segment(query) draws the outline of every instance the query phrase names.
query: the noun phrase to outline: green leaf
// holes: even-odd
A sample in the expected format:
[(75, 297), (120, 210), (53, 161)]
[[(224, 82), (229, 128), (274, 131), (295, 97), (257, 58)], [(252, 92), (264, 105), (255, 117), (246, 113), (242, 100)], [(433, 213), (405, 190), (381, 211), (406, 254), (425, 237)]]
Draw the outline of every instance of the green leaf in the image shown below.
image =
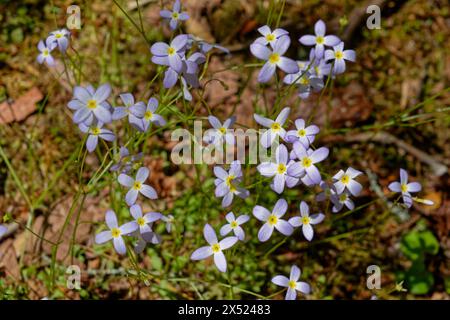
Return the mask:
[(438, 241), (431, 231), (427, 230), (420, 234), (424, 251), (430, 254), (435, 255), (438, 253), (439, 249), (439, 243)]

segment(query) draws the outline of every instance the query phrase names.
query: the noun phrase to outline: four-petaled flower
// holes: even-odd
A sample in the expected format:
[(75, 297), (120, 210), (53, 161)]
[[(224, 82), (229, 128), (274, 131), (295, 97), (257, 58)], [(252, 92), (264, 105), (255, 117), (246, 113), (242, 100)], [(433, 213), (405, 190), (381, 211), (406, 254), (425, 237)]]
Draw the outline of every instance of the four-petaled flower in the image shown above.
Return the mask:
[(128, 173), (132, 168), (135, 162), (139, 160), (143, 157), (143, 153), (142, 152), (135, 155), (130, 155), (129, 151), (126, 147), (122, 146), (121, 145), (119, 152), (119, 161), (113, 165), (111, 166), (110, 171), (119, 171), (122, 173)]
[(235, 217), (233, 213), (234, 212), (229, 212), (225, 217), (228, 223), (221, 227), (220, 232), (221, 236), (226, 236), (229, 232), (233, 231), (235, 236), (242, 242), (245, 238), (245, 234), (243, 228), (242, 229), (241, 225), (247, 222), (250, 218), (248, 215), (242, 215), (236, 218)]
[(247, 198), (249, 195), (249, 191), (243, 188), (237, 186), (241, 181), (242, 174), (240, 160), (236, 160), (231, 163), (230, 167), (229, 172), (219, 166), (214, 166), (214, 173), (217, 178), (214, 182), (216, 187), (215, 192), (215, 197), (223, 197), (222, 202), (222, 207), (226, 207), (231, 204), (234, 196), (235, 195), (243, 199)]
[(277, 147), (276, 152), (276, 157), (275, 162), (262, 162), (257, 168), (261, 175), (268, 177), (274, 177), (271, 187), (274, 191), (280, 194), (283, 192), (285, 185), (290, 188), (296, 185), (299, 181), (298, 176), (290, 176), (288, 173), (289, 166), (295, 162), (293, 161), (289, 161), (288, 151), (285, 145), (282, 144)]
[(258, 31), (262, 36), (257, 38), (254, 42), (257, 43), (264, 45), (271, 44), (269, 45), (273, 48), (276, 42), (280, 37), (288, 35), (288, 31), (285, 30), (280, 28), (276, 28), (272, 32), (269, 26), (265, 25), (259, 28), (258, 27)]
[(130, 188), (125, 197), (126, 203), (130, 206), (135, 203), (139, 193), (143, 194), (146, 197), (152, 199), (157, 199), (158, 197), (156, 192), (154, 188), (148, 185), (144, 184), (149, 175), (149, 169), (145, 167), (142, 167), (138, 169), (135, 179), (123, 173), (119, 175), (118, 180), (120, 184), (126, 187)]
[(112, 115), (112, 120), (118, 120), (128, 116), (128, 120), (132, 125), (137, 126), (141, 119), (144, 115), (145, 109), (145, 104), (140, 101), (136, 103), (134, 98), (131, 93), (124, 93), (119, 95), (121, 99), (125, 106), (118, 106), (114, 108)]
[(178, 73), (182, 72), (183, 64), (182, 58), (183, 59), (187, 44), (188, 40), (188, 35), (182, 34), (177, 36), (171, 41), (170, 45), (163, 42), (158, 42), (152, 45), (151, 50), (152, 55), (153, 53), (152, 61), (153, 63), (161, 65), (169, 66)]
[(88, 137), (86, 141), (86, 147), (89, 152), (93, 152), (98, 144), (98, 138), (111, 142), (115, 140), (115, 134), (110, 130), (103, 128), (103, 123), (94, 121), (90, 126), (83, 123), (79, 123), (79, 127), (82, 132), (88, 134)]
[(130, 212), (135, 221), (138, 230), (141, 236), (145, 237), (145, 233), (146, 234), (154, 233), (153, 232), (150, 225), (156, 221), (160, 220), (162, 218), (162, 214), (158, 212), (149, 212), (143, 215), (142, 210), (142, 208), (137, 204), (134, 205), (130, 207)]
[(68, 31), (68, 30), (64, 28), (62, 29), (51, 32), (47, 40), (50, 43), (55, 43), (58, 47), (59, 50), (64, 53), (67, 49), (69, 44), (70, 31)]
[(285, 140), (291, 143), (298, 141), (302, 143), (305, 148), (308, 148), (315, 138), (315, 135), (319, 134), (320, 129), (316, 125), (312, 125), (305, 127), (305, 121), (300, 118), (295, 121), (296, 130), (289, 130), (286, 134)]
[(93, 87), (89, 85), (85, 88), (80, 86), (76, 86), (73, 92), (74, 98), (68, 103), (68, 107), (73, 110), (76, 110), (73, 116), (73, 120), (76, 124), (83, 122), (88, 125), (92, 123), (94, 119), (106, 124), (111, 122), (112, 117), (107, 100), (111, 92), (111, 88), (109, 84), (102, 84), (96, 91)]
[(115, 212), (109, 209), (106, 213), (105, 220), (107, 225), (110, 230), (101, 232), (95, 236), (95, 242), (98, 244), (102, 244), (112, 239), (115, 250), (120, 254), (123, 255), (126, 253), (126, 246), (123, 237), (129, 235), (137, 230), (138, 226), (134, 221), (126, 223), (119, 227)]
[(339, 44), (333, 47), (333, 50), (329, 49), (325, 51), (324, 59), (327, 61), (334, 60), (333, 73), (335, 74), (339, 74), (344, 72), (346, 67), (345, 60), (352, 61), (350, 62), (355, 62), (356, 58), (356, 54), (354, 50), (344, 50), (344, 43), (340, 42)]
[(262, 242), (267, 241), (271, 236), (275, 227), (282, 234), (287, 236), (291, 235), (293, 231), (293, 227), (285, 220), (280, 218), (286, 213), (288, 206), (287, 202), (283, 199), (279, 199), (276, 203), (274, 207), (272, 212), (263, 207), (258, 205), (253, 208), (253, 215), (259, 220), (265, 222), (258, 232), (258, 239)]
[(340, 170), (337, 174), (333, 176), (335, 190), (337, 194), (341, 194), (346, 189), (354, 196), (358, 196), (362, 189), (362, 185), (353, 179), (362, 174), (362, 172), (355, 169), (349, 167), (346, 171)]
[(316, 35), (305, 35), (300, 38), (299, 41), (301, 43), (308, 46), (315, 46), (315, 55), (317, 59), (322, 59), (324, 54), (324, 46), (335, 46), (342, 41), (336, 36), (332, 35), (325, 35), (326, 31), (326, 25), (322, 20), (318, 20), (315, 24), (314, 29)]
[(391, 191), (395, 192), (399, 192), (402, 194), (402, 198), (405, 205), (409, 208), (412, 206), (413, 199), (411, 193), (415, 193), (420, 191), (421, 189), (421, 185), (417, 182), (412, 182), (408, 183), (408, 174), (405, 170), (401, 168), (400, 171), (400, 182), (394, 182), (390, 183), (388, 187)]
[(45, 61), (46, 64), (51, 67), (55, 66), (55, 61), (51, 54), (50, 55), (51, 51), (58, 45), (56, 43), (52, 42), (47, 40), (44, 44), (44, 41), (40, 40), (37, 47), (40, 53), (37, 57), (37, 60), (39, 64), (41, 64)]
[(350, 193), (346, 190), (342, 193), (341, 194), (337, 194), (333, 187), (329, 189), (331, 190), (331, 195), (330, 199), (333, 204), (332, 212), (336, 213), (340, 211), (341, 211), (344, 206), (348, 208), (349, 210), (353, 210), (355, 206), (353, 201), (350, 197)]
[(290, 276), (288, 279), (286, 276), (280, 275), (275, 276), (271, 281), (276, 285), (288, 288), (286, 293), (285, 300), (295, 300), (297, 296), (296, 290), (304, 294), (310, 294), (310, 286), (307, 282), (298, 281), (301, 275), (301, 270), (297, 266), (293, 265), (290, 272)]
[(232, 132), (228, 131), (237, 119), (233, 116), (225, 120), (223, 125), (217, 117), (211, 115), (207, 118), (209, 122), (213, 128), (205, 134), (203, 141), (209, 144), (213, 144), (217, 146), (223, 144), (224, 140), (228, 145), (235, 145), (235, 138)]
[(212, 255), (214, 256), (214, 260), (215, 264), (219, 271), (226, 272), (227, 264), (225, 256), (223, 251), (233, 246), (238, 240), (238, 238), (234, 236), (224, 238), (219, 242), (216, 234), (213, 228), (208, 224), (206, 224), (203, 231), (205, 239), (209, 245), (208, 246), (204, 246), (194, 251), (191, 256), (191, 260), (202, 260), (207, 258)]
[(154, 123), (158, 126), (163, 126), (166, 124), (166, 120), (160, 115), (155, 113), (158, 107), (158, 100), (153, 97), (149, 99), (149, 100), (142, 119), (140, 127), (145, 132), (147, 131), (150, 125), (150, 123)]
[(287, 221), (294, 227), (302, 227), (303, 234), (308, 241), (312, 240), (314, 232), (312, 225), (318, 224), (324, 220), (325, 216), (323, 213), (319, 213), (310, 215), (309, 212), (309, 207), (303, 200), (300, 204), (300, 216), (292, 217)]
[(254, 114), (254, 118), (257, 123), (269, 129), (262, 134), (260, 144), (265, 148), (269, 148), (275, 140), (278, 135), (283, 139), (285, 138), (286, 132), (283, 126), (286, 121), (288, 117), (290, 112), (290, 108), (286, 107), (280, 112), (275, 121), (271, 119), (263, 117), (257, 114)]
[(286, 52), (290, 44), (290, 38), (287, 36), (283, 36), (277, 39), (273, 47), (273, 51), (266, 46), (260, 43), (253, 43), (250, 47), (252, 54), (259, 59), (267, 61), (263, 66), (260, 71), (258, 77), (258, 81), (262, 83), (268, 82), (275, 72), (277, 66), (282, 70), (287, 73), (297, 73), (299, 69), (297, 62), (289, 58), (283, 56)]
[(175, 30), (179, 21), (184, 21), (189, 19), (189, 15), (185, 12), (180, 12), (181, 10), (181, 5), (180, 0), (176, 0), (173, 6), (172, 11), (168, 10), (161, 10), (160, 12), (160, 16), (165, 19), (169, 20), (169, 25), (172, 30)]
[(327, 158), (329, 153), (329, 149), (325, 147), (322, 147), (312, 151), (312, 149), (306, 149), (303, 144), (299, 141), (295, 141), (293, 145), (293, 153), (299, 161), (294, 163), (289, 167), (288, 174), (292, 176), (300, 176), (304, 172), (306, 173), (305, 177), (310, 178), (308, 182), (301, 180), (308, 185), (313, 184), (319, 184), (321, 181), (321, 177), (320, 173), (315, 164), (320, 162)]

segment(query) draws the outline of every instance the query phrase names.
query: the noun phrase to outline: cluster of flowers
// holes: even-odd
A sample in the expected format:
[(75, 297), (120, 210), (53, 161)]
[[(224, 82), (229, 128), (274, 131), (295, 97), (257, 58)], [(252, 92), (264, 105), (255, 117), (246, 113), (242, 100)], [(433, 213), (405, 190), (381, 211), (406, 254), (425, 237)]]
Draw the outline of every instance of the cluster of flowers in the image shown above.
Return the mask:
[(49, 36), (45, 40), (40, 40), (38, 44), (39, 55), (37, 56), (37, 60), (39, 64), (46, 63), (50, 67), (55, 66), (55, 61), (51, 53), (57, 46), (59, 51), (63, 54), (65, 54), (67, 49), (69, 45), (70, 33), (71, 32), (64, 28), (62, 29), (50, 32)]
[[(314, 26), (315, 35), (304, 35), (299, 40), (300, 43), (307, 46), (315, 46), (310, 50), (309, 61), (295, 61), (284, 56), (289, 48), (291, 42), (289, 34), (286, 30), (279, 28), (272, 31), (268, 25), (260, 27), (258, 30), (262, 36), (256, 39), (250, 47), (252, 54), (259, 59), (266, 61), (259, 73), (258, 77), (258, 81), (262, 83), (268, 82), (278, 67), (286, 73), (283, 82), (289, 85), (296, 85), (299, 90), (299, 97), (303, 99), (308, 98), (312, 90), (319, 91), (324, 87), (324, 77), (336, 75), (345, 72), (345, 60), (354, 62), (356, 57), (354, 50), (344, 50), (344, 44), (337, 36), (331, 35), (326, 35), (326, 27), (324, 21), (318, 20)], [(325, 50), (325, 46), (333, 48)]]

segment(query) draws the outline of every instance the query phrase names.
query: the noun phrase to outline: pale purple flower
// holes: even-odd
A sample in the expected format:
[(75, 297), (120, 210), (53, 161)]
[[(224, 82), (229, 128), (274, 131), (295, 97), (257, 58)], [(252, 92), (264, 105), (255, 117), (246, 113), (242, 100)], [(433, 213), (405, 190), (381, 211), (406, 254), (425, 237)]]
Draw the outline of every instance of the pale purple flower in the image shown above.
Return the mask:
[(280, 28), (275, 29), (272, 31), (269, 26), (265, 25), (259, 28), (258, 27), (258, 31), (262, 36), (257, 38), (254, 42), (254, 43), (258, 43), (264, 45), (270, 44), (271, 47), (274, 48), (276, 42), (280, 37), (288, 35), (288, 31), (285, 30)]
[(260, 71), (258, 77), (258, 81), (262, 83), (268, 82), (275, 72), (277, 66), (282, 70), (287, 73), (297, 73), (299, 69), (297, 62), (289, 58), (283, 56), (286, 52), (290, 44), (290, 38), (287, 36), (283, 36), (276, 40), (272, 50), (261, 43), (253, 43), (250, 47), (252, 54), (259, 59), (267, 61), (263, 66)]
[(112, 142), (116, 138), (113, 132), (110, 130), (103, 128), (103, 123), (101, 122), (94, 121), (91, 125), (87, 125), (83, 123), (81, 123), (78, 125), (81, 131), (88, 134), (88, 137), (86, 141), (86, 147), (89, 152), (93, 152), (96, 148), (98, 143), (98, 139), (100, 138), (106, 141)]
[(349, 167), (346, 171), (340, 170), (333, 176), (334, 186), (337, 194), (341, 194), (346, 189), (354, 196), (358, 196), (362, 189), (362, 185), (353, 179), (362, 174), (362, 172), (355, 169)]
[(236, 120), (235, 115), (225, 120), (223, 125), (217, 117), (211, 115), (207, 118), (209, 122), (213, 128), (213, 129), (208, 130), (203, 139), (206, 143), (211, 144), (218, 145), (222, 145), (224, 141), (230, 145), (235, 145), (235, 138), (230, 128), (234, 124)]
[(200, 51), (206, 54), (207, 53), (214, 48), (225, 53), (226, 54), (230, 54), (230, 50), (218, 44), (210, 44), (203, 40), (199, 40), (198, 43)]
[(160, 12), (160, 16), (165, 19), (169, 20), (169, 25), (171, 30), (175, 30), (179, 21), (185, 21), (189, 19), (189, 15), (185, 12), (181, 12), (181, 5), (180, 0), (176, 0), (173, 6), (172, 11), (168, 10), (161, 10)]
[(121, 145), (119, 152), (119, 161), (115, 164), (111, 166), (110, 171), (119, 171), (122, 173), (128, 173), (132, 168), (135, 162), (139, 161), (143, 156), (143, 153), (139, 153), (135, 155), (130, 155), (129, 151), (126, 147), (122, 146)]
[(262, 134), (260, 144), (265, 148), (269, 148), (277, 137), (279, 136), (283, 139), (285, 138), (286, 132), (283, 126), (286, 121), (288, 117), (290, 112), (290, 108), (286, 107), (280, 112), (275, 121), (271, 119), (263, 117), (257, 114), (254, 114), (254, 118), (257, 123), (269, 129)]
[(135, 203), (139, 193), (143, 194), (146, 197), (150, 199), (157, 199), (158, 197), (156, 192), (154, 188), (144, 183), (147, 179), (149, 175), (149, 169), (145, 167), (142, 167), (138, 169), (135, 179), (123, 173), (119, 175), (118, 180), (120, 184), (124, 186), (130, 188), (126, 195), (126, 203), (130, 206)]
[(182, 72), (183, 64), (182, 59), (184, 56), (188, 39), (188, 35), (182, 34), (177, 36), (171, 41), (170, 45), (163, 42), (158, 42), (152, 45), (151, 49), (152, 57), (152, 62), (159, 65), (169, 66), (178, 73)]
[(152, 229), (151, 229), (150, 225), (156, 221), (161, 220), (162, 216), (162, 214), (158, 212), (150, 212), (146, 213), (143, 215), (141, 206), (137, 204), (134, 205), (130, 207), (130, 212), (132, 216), (135, 220), (134, 220), (138, 226), (138, 230), (142, 237), (143, 235), (147, 233), (152, 233)]
[(68, 107), (74, 111), (73, 120), (76, 124), (83, 122), (88, 125), (92, 123), (95, 118), (100, 122), (105, 123), (110, 123), (112, 120), (110, 106), (106, 100), (107, 100), (111, 92), (111, 88), (109, 84), (103, 84), (96, 90), (90, 85), (85, 87), (77, 86), (74, 88), (73, 95), (73, 99), (68, 103)]
[(290, 85), (294, 84), (298, 87), (299, 91), (299, 97), (302, 99), (307, 99), (310, 95), (311, 91), (317, 92), (324, 88), (323, 78), (312, 75), (310, 72), (304, 71), (300, 71), (292, 74), (287, 74), (283, 79), (283, 83)]
[(411, 193), (415, 193), (421, 191), (421, 185), (417, 182), (412, 182), (408, 183), (408, 174), (405, 170), (401, 168), (400, 171), (400, 182), (393, 182), (389, 184), (388, 188), (393, 192), (400, 192), (402, 195), (403, 201), (405, 205), (409, 208), (412, 206), (413, 199)]
[(331, 35), (326, 35), (326, 25), (322, 20), (318, 20), (314, 27), (315, 35), (305, 35), (300, 38), (299, 41), (301, 43), (308, 46), (315, 46), (315, 55), (317, 59), (322, 59), (324, 54), (324, 46), (334, 46), (338, 44), (341, 40), (337, 36)]
[(163, 215), (161, 218), (162, 221), (165, 222), (166, 230), (169, 234), (171, 232), (172, 228), (173, 225), (175, 220), (173, 215), (169, 215), (165, 216)]
[(4, 225), (0, 225), (0, 239), (5, 235), (8, 230), (8, 228)]
[(280, 195), (284, 190), (285, 184), (289, 189), (297, 184), (299, 180), (298, 176), (295, 177), (288, 174), (288, 170), (290, 166), (295, 161), (289, 161), (289, 157), (287, 149), (285, 145), (281, 144), (277, 148), (275, 152), (276, 153), (275, 162), (264, 162), (258, 165), (257, 169), (260, 173), (262, 175), (266, 177), (274, 177), (271, 186), (272, 189)]
[(332, 187), (330, 190), (331, 194), (330, 198), (333, 204), (332, 212), (336, 213), (340, 211), (341, 211), (344, 206), (348, 208), (349, 210), (353, 210), (355, 206), (353, 201), (350, 197), (350, 193), (346, 190), (342, 193), (341, 194), (337, 194), (335, 190)]
[(203, 231), (205, 239), (209, 245), (208, 246), (204, 246), (194, 251), (191, 256), (191, 260), (202, 260), (207, 258), (212, 255), (214, 256), (214, 260), (215, 264), (219, 271), (226, 272), (227, 264), (225, 256), (223, 251), (233, 246), (238, 240), (238, 238), (234, 236), (224, 238), (219, 242), (216, 234), (213, 228), (208, 224), (206, 224)]
[(242, 176), (241, 164), (239, 160), (236, 160), (231, 163), (230, 168), (228, 172), (220, 166), (214, 166), (214, 173), (217, 178), (214, 182), (216, 187), (215, 192), (215, 197), (223, 197), (222, 202), (222, 207), (230, 206), (235, 195), (243, 199), (247, 198), (249, 195), (249, 191), (236, 185), (241, 182)]
[(166, 124), (166, 120), (160, 115), (155, 113), (158, 107), (159, 101), (155, 98), (153, 97), (149, 99), (149, 100), (142, 119), (140, 125), (141, 130), (145, 132), (149, 129), (151, 123), (153, 123), (158, 126), (163, 126)]
[(135, 103), (135, 99), (131, 93), (124, 93), (119, 95), (125, 106), (119, 106), (114, 108), (112, 115), (112, 120), (118, 120), (128, 116), (129, 123), (138, 128), (141, 120), (144, 115), (145, 109), (145, 104), (140, 101)]
[(40, 40), (37, 47), (40, 53), (37, 57), (37, 60), (40, 65), (44, 62), (49, 66), (51, 67), (55, 66), (55, 61), (51, 54), (51, 52), (57, 45), (57, 44), (53, 42), (49, 42), (47, 38), (47, 40), (45, 44), (44, 41)]
[[(332, 194), (335, 194), (334, 185), (332, 185), (330, 186), (327, 182), (323, 181), (322, 180), (319, 184), (319, 185), (322, 190), (322, 192), (318, 193), (315, 198), (316, 201), (321, 202), (325, 201), (326, 199), (330, 199)], [(333, 193), (332, 191), (333, 189)]]
[(325, 216), (323, 213), (319, 213), (310, 215), (309, 212), (309, 207), (303, 200), (300, 204), (300, 216), (292, 217), (287, 221), (294, 227), (299, 227), (301, 226), (304, 237), (309, 241), (313, 239), (314, 231), (312, 225), (318, 224), (324, 220)]
[(106, 213), (105, 220), (109, 230), (101, 232), (95, 236), (95, 242), (98, 244), (102, 244), (108, 241), (113, 240), (113, 244), (116, 252), (123, 256), (126, 252), (126, 246), (124, 241), (123, 236), (129, 235), (138, 229), (138, 225), (134, 221), (126, 223), (119, 227), (115, 212), (109, 209)]
[(309, 284), (305, 282), (299, 281), (298, 280), (301, 274), (301, 270), (297, 266), (293, 265), (290, 272), (290, 276), (288, 279), (286, 276), (280, 275), (275, 276), (271, 281), (275, 284), (279, 286), (288, 288), (286, 293), (285, 300), (295, 300), (297, 296), (296, 290), (304, 294), (309, 294), (311, 290)]
[(263, 207), (258, 205), (253, 208), (253, 215), (259, 220), (265, 222), (258, 232), (258, 237), (259, 241), (264, 242), (268, 240), (271, 236), (273, 232), (274, 228), (284, 235), (288, 236), (292, 234), (294, 228), (285, 220), (280, 218), (286, 213), (288, 206), (287, 202), (283, 199), (279, 199), (276, 203), (272, 211), (272, 212)]
[(333, 65), (334, 63), (333, 70), (333, 74), (340, 74), (344, 72), (346, 67), (345, 59), (354, 63), (356, 59), (356, 54), (354, 50), (344, 50), (344, 43), (340, 42), (339, 44), (333, 47), (333, 50), (327, 49), (325, 53), (324, 59), (327, 61), (334, 60)]
[(300, 118), (295, 121), (296, 130), (291, 130), (286, 133), (285, 140), (291, 143), (298, 141), (303, 144), (306, 149), (314, 142), (315, 137), (320, 131), (319, 127), (315, 125), (305, 126), (305, 121)]
[(322, 147), (310, 152), (305, 148), (301, 142), (295, 141), (293, 145), (293, 152), (299, 161), (291, 165), (288, 170), (288, 174), (292, 176), (299, 176), (304, 171), (313, 184), (318, 184), (322, 181), (320, 173), (315, 164), (320, 162), (327, 158), (329, 153), (329, 149), (325, 147)]
[(62, 29), (51, 32), (47, 40), (48, 43), (55, 43), (58, 47), (59, 50), (63, 53), (67, 50), (69, 43), (70, 31), (64, 28)]
[(225, 217), (228, 223), (223, 226), (220, 230), (221, 237), (222, 236), (224, 236), (233, 231), (234, 235), (242, 242), (245, 238), (245, 234), (243, 228), (240, 226), (248, 221), (249, 221), (250, 217), (247, 215), (242, 215), (236, 218), (233, 213), (234, 212), (229, 212)]
[(322, 59), (318, 61), (315, 61), (310, 70), (311, 75), (317, 78), (322, 79), (330, 74), (331, 68), (331, 64), (327, 63), (325, 59)]

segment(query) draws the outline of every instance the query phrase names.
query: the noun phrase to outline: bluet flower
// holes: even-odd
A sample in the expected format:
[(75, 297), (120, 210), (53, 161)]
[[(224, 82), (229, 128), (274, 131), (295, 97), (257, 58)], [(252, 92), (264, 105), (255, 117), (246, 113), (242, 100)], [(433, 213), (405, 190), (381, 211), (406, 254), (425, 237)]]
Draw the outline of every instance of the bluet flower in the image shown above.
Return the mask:
[(293, 265), (290, 272), (290, 276), (288, 279), (286, 276), (280, 275), (275, 276), (271, 281), (275, 284), (279, 286), (288, 288), (286, 293), (285, 300), (295, 300), (297, 296), (297, 291), (298, 291), (304, 294), (309, 294), (311, 290), (310, 289), (310, 285), (305, 282), (298, 281), (301, 275), (301, 270), (297, 266)]
[(129, 123), (135, 126), (139, 123), (144, 115), (145, 109), (145, 104), (140, 101), (136, 103), (134, 98), (131, 93), (124, 93), (119, 95), (121, 99), (125, 106), (118, 106), (113, 109), (112, 120), (118, 120), (128, 116)]
[(299, 91), (299, 97), (302, 99), (307, 99), (310, 95), (311, 91), (319, 92), (324, 86), (323, 79), (319, 77), (314, 76), (309, 72), (304, 71), (300, 71), (292, 74), (287, 74), (283, 79), (283, 83), (290, 85), (294, 84), (298, 87)]
[(330, 189), (331, 193), (331, 197), (330, 198), (333, 204), (332, 212), (336, 213), (340, 211), (341, 211), (344, 206), (348, 208), (349, 210), (353, 210), (355, 206), (353, 201), (350, 197), (350, 193), (346, 190), (342, 193), (340, 194), (336, 193), (334, 189), (332, 188)]
[(300, 118), (295, 121), (296, 130), (289, 130), (286, 134), (285, 140), (291, 143), (298, 141), (303, 144), (304, 147), (307, 148), (314, 142), (315, 137), (320, 131), (319, 127), (315, 125), (305, 126), (305, 121)]
[(325, 147), (319, 148), (313, 151), (308, 152), (308, 151), (300, 141), (295, 141), (293, 145), (293, 152), (299, 161), (291, 165), (288, 170), (288, 174), (294, 176), (299, 176), (303, 170), (304, 171), (313, 184), (318, 184), (322, 181), (320, 173), (315, 164), (320, 162), (327, 158), (329, 153), (329, 149)]
[(242, 174), (240, 161), (236, 160), (231, 163), (230, 167), (229, 172), (219, 166), (214, 166), (214, 173), (217, 178), (214, 183), (216, 184), (215, 195), (217, 197), (223, 197), (222, 202), (222, 207), (230, 206), (235, 195), (243, 199), (247, 198), (249, 195), (249, 191), (236, 185), (241, 182)]
[(260, 43), (255, 43), (251, 44), (250, 49), (253, 55), (259, 59), (267, 61), (263, 66), (260, 71), (258, 77), (258, 81), (262, 83), (268, 82), (275, 72), (277, 67), (287, 73), (297, 73), (299, 69), (297, 63), (293, 59), (287, 58), (283, 56), (286, 52), (290, 44), (290, 38), (287, 36), (283, 36), (276, 40), (272, 50)]
[(318, 20), (315, 24), (314, 29), (316, 35), (305, 35), (299, 38), (299, 42), (307, 46), (315, 46), (315, 55), (317, 59), (322, 59), (324, 54), (324, 46), (335, 46), (342, 41), (337, 36), (331, 35), (326, 35), (326, 25), (322, 20)]
[(340, 42), (339, 44), (333, 47), (333, 51), (329, 49), (325, 51), (325, 55), (324, 58), (326, 61), (333, 60), (333, 74), (339, 74), (344, 72), (346, 67), (345, 59), (354, 63), (356, 59), (356, 54), (354, 50), (344, 50), (344, 43)]
[(183, 66), (182, 59), (184, 56), (188, 39), (188, 35), (182, 34), (177, 36), (171, 41), (170, 45), (163, 42), (158, 42), (152, 45), (151, 50), (152, 55), (153, 53), (152, 61), (154, 64), (169, 66), (179, 74), (182, 70)]
[(299, 227), (301, 226), (304, 237), (309, 241), (313, 239), (314, 231), (312, 225), (318, 224), (324, 220), (325, 216), (323, 213), (319, 213), (310, 215), (309, 212), (309, 207), (303, 200), (300, 204), (300, 216), (290, 218), (288, 221), (293, 227)]
[(225, 217), (228, 223), (223, 226), (220, 230), (221, 237), (222, 236), (224, 236), (233, 231), (234, 235), (242, 242), (245, 238), (245, 233), (241, 225), (247, 222), (250, 218), (248, 215), (242, 215), (236, 218), (233, 213), (234, 212), (229, 212)]
[(146, 197), (152, 199), (157, 199), (157, 194), (154, 188), (144, 183), (147, 179), (149, 175), (149, 169), (145, 167), (142, 167), (138, 169), (135, 179), (123, 173), (119, 175), (118, 180), (120, 184), (124, 186), (130, 188), (126, 195), (126, 203), (130, 206), (135, 203), (139, 193), (143, 194)]
[(162, 214), (158, 212), (148, 212), (144, 216), (142, 212), (142, 208), (137, 204), (134, 205), (130, 207), (130, 212), (135, 221), (138, 226), (138, 230), (141, 235), (144, 236), (144, 234), (148, 233), (152, 233), (152, 229), (151, 229), (150, 225), (156, 221), (160, 220), (162, 218)]
[(59, 50), (63, 53), (67, 50), (69, 43), (70, 31), (64, 28), (54, 31), (52, 31), (47, 39), (47, 42), (51, 43), (55, 43), (58, 47)]
[(275, 120), (269, 119), (254, 113), (254, 118), (257, 123), (269, 129), (265, 131), (261, 137), (261, 142), (260, 140), (261, 145), (265, 148), (269, 148), (277, 137), (279, 136), (283, 139), (285, 138), (286, 132), (283, 126), (286, 121), (288, 117), (290, 112), (290, 108), (286, 107), (279, 114)]
[(153, 123), (159, 126), (163, 126), (166, 124), (166, 120), (160, 115), (155, 113), (158, 107), (159, 101), (155, 98), (153, 97), (149, 99), (149, 100), (142, 119), (140, 127), (145, 132), (147, 131), (150, 125), (150, 123)]
[(69, 109), (75, 110), (73, 117), (73, 121), (77, 124), (83, 122), (88, 125), (92, 123), (94, 119), (106, 124), (111, 122), (112, 118), (110, 107), (107, 100), (111, 92), (111, 88), (109, 84), (102, 84), (96, 91), (92, 86), (88, 85), (87, 87), (75, 86), (73, 93), (74, 97), (68, 104)]
[(204, 246), (194, 251), (191, 256), (191, 260), (202, 260), (207, 258), (212, 255), (214, 256), (214, 260), (215, 264), (219, 271), (226, 272), (227, 264), (225, 256), (223, 251), (233, 246), (238, 240), (238, 238), (233, 236), (224, 238), (219, 242), (217, 238), (216, 234), (213, 228), (208, 224), (206, 224), (203, 231), (205, 239), (209, 245), (208, 246)]
[(401, 168), (400, 171), (400, 182), (393, 182), (389, 184), (388, 188), (393, 192), (400, 192), (404, 203), (409, 209), (412, 205), (413, 200), (411, 193), (415, 193), (421, 191), (421, 185), (417, 182), (412, 182), (408, 183), (408, 174), (405, 170)]
[(174, 216), (172, 215), (166, 215), (168, 216), (162, 215), (161, 219), (164, 223), (165, 221), (166, 230), (169, 234), (171, 232), (173, 224), (174, 224)]
[(362, 189), (362, 185), (353, 179), (362, 174), (362, 172), (350, 167), (345, 171), (341, 170), (333, 176), (334, 186), (337, 194), (341, 194), (346, 188), (353, 196), (358, 196)]
[(139, 153), (135, 155), (130, 155), (129, 151), (126, 147), (122, 146), (121, 145), (119, 152), (119, 161), (115, 164), (111, 166), (110, 171), (117, 172), (115, 171), (119, 171), (122, 173), (128, 173), (132, 168), (135, 162), (140, 160), (143, 156), (143, 153)]
[(105, 220), (109, 230), (101, 232), (95, 236), (95, 242), (98, 244), (102, 244), (108, 241), (113, 240), (113, 244), (116, 252), (123, 256), (126, 252), (126, 246), (123, 237), (129, 235), (138, 229), (138, 225), (134, 221), (126, 223), (119, 227), (115, 212), (109, 209), (106, 213)]
[(114, 141), (116, 137), (112, 131), (107, 129), (103, 128), (103, 123), (95, 121), (89, 126), (83, 123), (81, 123), (78, 125), (81, 131), (88, 134), (88, 137), (86, 141), (86, 147), (89, 152), (93, 152), (97, 146), (99, 138), (110, 142)]
[(258, 237), (259, 241), (264, 242), (268, 240), (271, 236), (274, 230), (274, 228), (284, 235), (287, 236), (291, 235), (293, 231), (293, 227), (285, 220), (280, 218), (286, 213), (288, 206), (287, 202), (283, 199), (279, 199), (276, 203), (272, 211), (272, 212), (263, 207), (258, 205), (253, 208), (253, 215), (259, 220), (265, 222), (258, 232)]
[(280, 37), (288, 35), (288, 31), (285, 30), (280, 28), (276, 28), (272, 32), (269, 26), (265, 25), (259, 28), (258, 27), (258, 31), (262, 36), (257, 38), (254, 42), (254, 43), (258, 43), (264, 45), (270, 44), (270, 45), (273, 49), (276, 42)]
[(185, 21), (189, 19), (189, 15), (185, 12), (181, 12), (181, 5), (180, 0), (176, 0), (173, 6), (172, 11), (168, 10), (161, 10), (160, 12), (160, 16), (165, 19), (169, 20), (169, 25), (171, 30), (175, 30), (179, 21)]
[(223, 125), (217, 117), (211, 115), (207, 118), (209, 122), (213, 128), (212, 130), (208, 130), (203, 139), (206, 143), (211, 144), (218, 145), (222, 145), (224, 141), (230, 145), (235, 145), (235, 138), (232, 132), (229, 132), (230, 127), (233, 126), (234, 122), (236, 121), (236, 117), (231, 117), (225, 120)]
[(51, 52), (57, 45), (56, 43), (47, 41), (44, 44), (44, 41), (40, 40), (37, 47), (40, 53), (37, 57), (37, 60), (40, 65), (44, 62), (49, 66), (51, 67), (55, 66), (55, 61), (51, 54)]

